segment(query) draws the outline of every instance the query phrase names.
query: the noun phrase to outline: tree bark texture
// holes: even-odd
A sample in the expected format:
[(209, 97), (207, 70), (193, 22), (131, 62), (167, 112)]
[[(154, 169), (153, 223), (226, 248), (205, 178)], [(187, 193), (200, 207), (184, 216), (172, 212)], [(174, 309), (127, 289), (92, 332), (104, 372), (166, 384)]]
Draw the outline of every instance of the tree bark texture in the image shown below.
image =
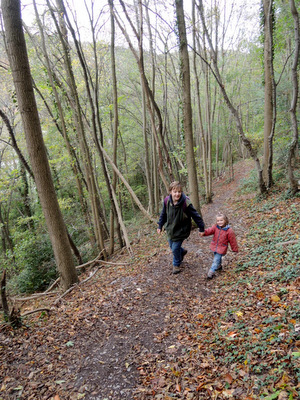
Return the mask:
[(195, 208), (200, 212), (200, 206), (195, 158), (194, 151), (194, 144), (192, 124), (192, 108), (191, 103), (190, 80), (190, 70), (185, 21), (184, 17), (183, 0), (176, 0), (176, 12), (178, 29), (179, 39), (180, 66), (181, 68), (182, 91), (183, 105), (183, 110), (184, 132), (187, 164), (189, 188), (189, 195)]
[(300, 43), (299, 30), (299, 15), (294, 0), (290, 0), (290, 5), (291, 11), (294, 21), (295, 43), (295, 48), (294, 57), (291, 74), (292, 76), (293, 92), (293, 96), (290, 109), (291, 116), (291, 120), (293, 136), (290, 146), (288, 154), (288, 172), (290, 189), (293, 194), (299, 192), (297, 179), (295, 178), (294, 171), (294, 167), (293, 162), (295, 164), (298, 145), (298, 124), (296, 111), (297, 107), (299, 91), (298, 80), (298, 72), (297, 72), (299, 61), (299, 47)]
[(62, 283), (64, 288), (68, 288), (78, 281), (67, 233), (56, 195), (48, 161), (44, 142), (36, 103), (34, 95), (31, 75), (21, 17), (20, 0), (2, 0), (2, 8), (9, 59), (13, 77), (20, 112), (24, 129), (27, 147), (38, 193), (41, 203), (52, 245), (58, 270), (61, 276)]
[(275, 86), (273, 64), (273, 0), (263, 0), (264, 26), (264, 76), (265, 92), (264, 125), (264, 150), (263, 173), (264, 182), (265, 182), (268, 189), (272, 184), (272, 173), (273, 151), (273, 139), (275, 127), (276, 110), (275, 109), (276, 105)]

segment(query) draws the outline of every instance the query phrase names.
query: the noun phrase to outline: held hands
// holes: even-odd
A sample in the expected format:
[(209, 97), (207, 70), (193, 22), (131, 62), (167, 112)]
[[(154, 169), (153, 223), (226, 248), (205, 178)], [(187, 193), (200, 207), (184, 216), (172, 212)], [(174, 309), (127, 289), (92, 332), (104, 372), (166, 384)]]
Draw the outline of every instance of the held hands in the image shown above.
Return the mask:
[(157, 228), (157, 233), (160, 235), (162, 231), (160, 228)]
[(202, 238), (204, 236), (204, 232), (199, 232), (199, 234)]

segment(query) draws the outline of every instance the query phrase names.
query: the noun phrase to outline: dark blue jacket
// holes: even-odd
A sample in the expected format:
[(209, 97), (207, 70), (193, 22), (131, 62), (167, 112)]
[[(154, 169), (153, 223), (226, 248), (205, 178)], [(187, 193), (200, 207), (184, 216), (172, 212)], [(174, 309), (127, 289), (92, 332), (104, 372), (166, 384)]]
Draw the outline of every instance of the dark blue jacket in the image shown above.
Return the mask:
[(193, 206), (189, 198), (182, 192), (181, 198), (176, 205), (173, 204), (173, 200), (171, 194), (164, 200), (163, 207), (158, 223), (158, 227), (160, 230), (164, 226), (167, 233), (168, 239), (175, 241), (183, 240), (189, 237), (191, 229), (191, 218), (193, 219), (198, 227), (200, 232), (204, 232), (204, 223), (202, 218)]

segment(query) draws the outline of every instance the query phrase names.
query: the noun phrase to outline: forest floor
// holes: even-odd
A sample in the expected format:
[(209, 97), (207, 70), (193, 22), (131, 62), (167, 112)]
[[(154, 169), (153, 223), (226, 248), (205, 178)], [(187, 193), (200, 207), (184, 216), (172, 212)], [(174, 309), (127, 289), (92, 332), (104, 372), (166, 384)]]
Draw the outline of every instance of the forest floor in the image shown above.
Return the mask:
[[(235, 178), (231, 183), (226, 176), (213, 183), (213, 203), (201, 207), (206, 228), (215, 222), (215, 214), (220, 209), (226, 212), (237, 237), (240, 251), (235, 259), (230, 251), (223, 261), (223, 270), (212, 281), (206, 278), (212, 259), (209, 247), (211, 237), (201, 238), (196, 228), (184, 245), (188, 251), (182, 273), (172, 276), (172, 258), (165, 235), (158, 236), (154, 224), (144, 224), (133, 236), (133, 259), (125, 251), (113, 258), (114, 265), (102, 267), (90, 280), (77, 286), (67, 295), (59, 299), (58, 293), (32, 301), (20, 303), (21, 313), (39, 307), (51, 307), (50, 313), (41, 312), (24, 317), (24, 327), (15, 330), (4, 324), (0, 325), (0, 400), (13, 399), (89, 400), (204, 399), (237, 399), (241, 400), (262, 399), (300, 399), (300, 320), (299, 296), (300, 292), (299, 263), (300, 249), (298, 243), (300, 198), (287, 198), (279, 188), (268, 199), (259, 199), (255, 193), (240, 194), (239, 188), (242, 179), (248, 179), (254, 167), (250, 160), (235, 165)], [(81, 282), (90, 275), (88, 270), (80, 276)]]

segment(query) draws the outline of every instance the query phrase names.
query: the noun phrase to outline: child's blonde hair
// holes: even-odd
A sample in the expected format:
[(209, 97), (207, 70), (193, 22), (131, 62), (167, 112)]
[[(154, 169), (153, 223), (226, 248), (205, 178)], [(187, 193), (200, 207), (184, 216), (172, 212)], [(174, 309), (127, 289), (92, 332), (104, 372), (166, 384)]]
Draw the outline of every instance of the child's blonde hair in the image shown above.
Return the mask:
[(220, 211), (219, 211), (216, 216), (216, 218), (218, 217), (222, 217), (224, 220), (226, 225), (230, 224), (229, 223), (229, 220), (226, 214)]
[(169, 186), (169, 193), (171, 193), (173, 189), (180, 189), (181, 192), (182, 190), (182, 186), (180, 182), (178, 181), (173, 181)]

